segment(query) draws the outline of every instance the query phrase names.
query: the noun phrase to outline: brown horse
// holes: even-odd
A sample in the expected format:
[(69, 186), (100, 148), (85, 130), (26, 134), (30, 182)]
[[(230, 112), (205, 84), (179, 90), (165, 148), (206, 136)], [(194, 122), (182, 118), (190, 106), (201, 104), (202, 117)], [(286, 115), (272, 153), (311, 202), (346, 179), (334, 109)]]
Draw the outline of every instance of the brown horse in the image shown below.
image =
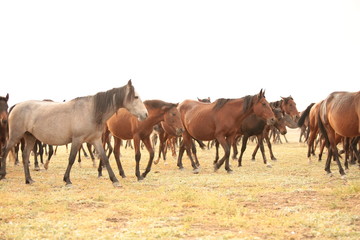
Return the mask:
[(278, 108), (280, 108), (283, 112), (284, 116), (286, 114), (293, 118), (294, 119), (296, 119), (300, 117), (300, 115), (296, 107), (296, 104), (292, 96), (288, 96), (290, 97), (281, 97), (282, 99), (278, 101), (275, 102), (271, 102), (270, 105), (271, 105), (273, 109)]
[(261, 90), (258, 94), (237, 99), (219, 99), (212, 103), (203, 103), (191, 100), (186, 100), (179, 105), (179, 109), (185, 129), (183, 136), (183, 142), (180, 148), (177, 166), (181, 169), (183, 168), (182, 161), (182, 157), (185, 149), (190, 160), (195, 173), (198, 173), (198, 161), (195, 153), (194, 152), (195, 162), (193, 159), (190, 152), (193, 145), (192, 138), (202, 141), (208, 141), (216, 139), (220, 143), (223, 148), (225, 153), (221, 160), (214, 164), (214, 171), (218, 170), (225, 161), (226, 172), (231, 172), (229, 164), (230, 149), (240, 126), (243, 120), (248, 116), (253, 113), (272, 124), (274, 123), (274, 115), (269, 104), (265, 98), (264, 92)]
[[(324, 100), (320, 106), (319, 113), (319, 127), (326, 140), (327, 146), (329, 146), (329, 155), (325, 166), (325, 170), (329, 174), (331, 174), (330, 166), (331, 160), (331, 156), (334, 158), (338, 165), (339, 171), (342, 176), (345, 177), (345, 173), (339, 160), (339, 155), (337, 145), (341, 137), (358, 138), (360, 135), (360, 91), (358, 92), (333, 92)], [(360, 155), (358, 151), (354, 149), (357, 159), (360, 159)]]
[[(133, 139), (134, 143), (135, 153), (136, 169), (135, 173), (138, 180), (144, 179), (149, 172), (150, 172), (154, 156), (154, 151), (151, 143), (150, 136), (153, 131), (154, 126), (162, 121), (164, 121), (171, 126), (176, 129), (177, 134), (181, 134), (183, 132), (183, 128), (180, 117), (180, 113), (177, 109), (177, 104), (170, 103), (158, 100), (148, 100), (143, 102), (149, 114), (147, 119), (143, 121), (140, 121), (126, 110), (124, 109), (120, 109), (107, 121), (107, 125), (114, 138), (114, 154), (119, 171), (119, 173), (122, 177), (126, 177), (120, 161), (120, 149), (121, 139), (126, 140)], [(140, 176), (140, 161), (141, 157), (140, 146), (140, 140), (144, 143), (150, 155), (146, 170)], [(101, 169), (101, 164), (98, 168)]]
[(322, 101), (321, 102), (314, 104), (316, 103), (311, 103), (303, 112), (300, 117), (298, 124), (299, 127), (303, 127), (307, 119), (308, 119), (308, 134), (306, 137), (308, 145), (308, 151), (307, 156), (310, 163), (311, 161), (311, 155), (314, 155), (314, 142), (319, 131), (318, 124), (318, 120), (319, 108)]
[(0, 157), (2, 149), (6, 144), (6, 142), (8, 138), (8, 104), (9, 94), (7, 94), (6, 97), (0, 97)]

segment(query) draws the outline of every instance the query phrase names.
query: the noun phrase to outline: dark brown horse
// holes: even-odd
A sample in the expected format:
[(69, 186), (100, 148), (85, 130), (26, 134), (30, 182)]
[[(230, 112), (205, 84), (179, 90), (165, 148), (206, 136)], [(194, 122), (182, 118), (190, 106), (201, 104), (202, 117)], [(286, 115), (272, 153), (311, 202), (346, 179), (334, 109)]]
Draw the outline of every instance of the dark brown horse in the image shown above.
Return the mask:
[(6, 142), (8, 138), (8, 106), (9, 94), (7, 94), (6, 97), (0, 97), (0, 157), (2, 149), (6, 144)]
[[(252, 160), (255, 160), (255, 156), (258, 148), (260, 148), (264, 162), (268, 167), (272, 167), (267, 161), (263, 144), (263, 140), (265, 139), (269, 148), (270, 154), (272, 160), (276, 160), (276, 159), (272, 151), (271, 143), (269, 137), (269, 133), (272, 126), (266, 124), (266, 121), (258, 117), (254, 113), (244, 120), (238, 132), (243, 136), (242, 141), (242, 146), (240, 155), (238, 161), (238, 167), (242, 166), (242, 158), (243, 154), (246, 149), (247, 142), (249, 137), (253, 136), (257, 137), (258, 141), (257, 145), (252, 156)], [(285, 135), (287, 131), (285, 123), (282, 112), (280, 108), (273, 109), (276, 121), (273, 126), (279, 130), (281, 134)], [(236, 157), (237, 149), (235, 143), (234, 146), (234, 154)]]
[(253, 113), (271, 123), (274, 123), (274, 115), (269, 104), (265, 98), (264, 92), (261, 90), (258, 94), (237, 99), (219, 99), (212, 103), (203, 103), (191, 100), (186, 100), (179, 105), (179, 109), (185, 129), (183, 136), (183, 142), (180, 148), (177, 166), (181, 169), (183, 168), (182, 161), (182, 157), (185, 149), (190, 160), (195, 173), (198, 173), (198, 161), (194, 151), (195, 161), (193, 159), (191, 153), (191, 149), (193, 146), (192, 138), (202, 141), (208, 141), (216, 139), (220, 143), (223, 148), (225, 153), (221, 160), (214, 164), (214, 170), (219, 169), (224, 162), (226, 171), (231, 172), (229, 163), (230, 149), (240, 126), (242, 122), (245, 118)]
[[(180, 113), (177, 109), (177, 104), (170, 103), (158, 100), (148, 100), (144, 102), (149, 114), (147, 119), (143, 121), (140, 121), (126, 110), (124, 109), (120, 109), (107, 121), (107, 125), (114, 138), (114, 154), (119, 171), (119, 173), (122, 177), (126, 177), (120, 161), (120, 149), (121, 139), (126, 140), (133, 139), (134, 143), (135, 153), (136, 169), (135, 174), (138, 180), (144, 179), (149, 172), (150, 172), (154, 156), (154, 151), (151, 143), (150, 136), (153, 131), (154, 126), (162, 121), (164, 121), (175, 129), (178, 134), (183, 133), (183, 128), (180, 117)], [(140, 146), (140, 140), (144, 143), (150, 155), (146, 169), (140, 176), (140, 161), (141, 157)], [(100, 170), (101, 166), (99, 166)]]
[[(327, 146), (329, 146), (329, 155), (325, 167), (325, 171), (329, 174), (331, 174), (330, 165), (332, 156), (337, 162), (340, 174), (345, 178), (345, 173), (339, 160), (339, 155), (337, 145), (340, 137), (357, 138), (360, 136), (360, 91), (358, 92), (333, 92), (324, 100), (320, 106), (319, 113), (319, 127), (326, 140)], [(354, 149), (354, 150), (358, 160), (360, 156), (358, 151)]]

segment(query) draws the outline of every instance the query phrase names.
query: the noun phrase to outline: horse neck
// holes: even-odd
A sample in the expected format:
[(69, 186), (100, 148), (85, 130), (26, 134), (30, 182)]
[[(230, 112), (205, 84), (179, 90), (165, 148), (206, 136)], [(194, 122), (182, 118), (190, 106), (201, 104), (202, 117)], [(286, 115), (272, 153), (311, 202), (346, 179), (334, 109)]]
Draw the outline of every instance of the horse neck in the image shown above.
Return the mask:
[(166, 113), (158, 113), (157, 109), (147, 108), (148, 112), (148, 116), (145, 120), (141, 121), (145, 124), (153, 126), (161, 122), (162, 121), (164, 121), (164, 114)]
[[(235, 99), (228, 103), (228, 104), (233, 106), (230, 110), (230, 114), (234, 114), (235, 120), (237, 126), (240, 126), (243, 120), (252, 114), (254, 114), (253, 106), (254, 104), (253, 99), (250, 100), (252, 101), (250, 105), (247, 109), (243, 110), (245, 102), (244, 103), (244, 98), (239, 98), (241, 99)], [(237, 110), (234, 110), (235, 109)]]

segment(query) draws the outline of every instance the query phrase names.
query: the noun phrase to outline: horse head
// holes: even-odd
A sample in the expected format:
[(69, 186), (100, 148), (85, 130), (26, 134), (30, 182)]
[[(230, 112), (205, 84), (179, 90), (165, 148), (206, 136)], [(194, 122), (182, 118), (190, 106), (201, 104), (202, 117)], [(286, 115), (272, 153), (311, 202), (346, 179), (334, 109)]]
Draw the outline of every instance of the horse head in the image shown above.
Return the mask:
[(8, 122), (8, 105), (7, 103), (9, 98), (9, 94), (7, 94), (6, 97), (0, 97), (0, 126), (6, 126)]
[(133, 115), (137, 116), (139, 120), (143, 120), (147, 118), (148, 114), (148, 112), (138, 93), (136, 92), (134, 87), (132, 84), (131, 80), (129, 80), (126, 86), (126, 96), (125, 96), (123, 104), (126, 109), (130, 111)]
[(280, 132), (283, 135), (287, 134), (286, 123), (282, 110), (280, 108), (276, 108), (274, 109), (273, 110), (274, 114), (276, 119), (276, 121), (274, 125)]
[(169, 108), (164, 116), (164, 120), (168, 126), (172, 128), (176, 134), (177, 136), (181, 136), (184, 131), (184, 127), (181, 120), (181, 116), (179, 111), (177, 107), (179, 105), (177, 104), (171, 104), (173, 105)]
[(275, 123), (275, 117), (271, 107), (270, 106), (269, 102), (266, 100), (265, 95), (265, 91), (261, 90), (256, 96), (255, 99), (255, 103), (253, 103), (253, 110), (255, 114), (256, 115), (263, 119), (267, 121), (267, 124), (272, 125)]
[(282, 98), (281, 102), (281, 106), (280, 106), (284, 113), (285, 113), (291, 116), (291, 118), (296, 119), (298, 119), (300, 117), (300, 113), (298, 111), (296, 107), (296, 104), (292, 96), (288, 96), (290, 97), (280, 97)]

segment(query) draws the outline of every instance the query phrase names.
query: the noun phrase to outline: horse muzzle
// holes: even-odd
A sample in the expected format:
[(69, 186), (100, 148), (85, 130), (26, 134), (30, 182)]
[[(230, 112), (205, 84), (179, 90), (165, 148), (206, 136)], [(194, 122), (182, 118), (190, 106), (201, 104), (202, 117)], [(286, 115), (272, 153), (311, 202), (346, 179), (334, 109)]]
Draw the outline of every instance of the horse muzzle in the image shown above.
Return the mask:
[(143, 113), (145, 114), (141, 114), (138, 116), (138, 120), (141, 121), (145, 120), (148, 116), (148, 113)]
[(182, 128), (177, 128), (176, 130), (176, 134), (177, 136), (181, 136), (184, 131), (184, 129)]

